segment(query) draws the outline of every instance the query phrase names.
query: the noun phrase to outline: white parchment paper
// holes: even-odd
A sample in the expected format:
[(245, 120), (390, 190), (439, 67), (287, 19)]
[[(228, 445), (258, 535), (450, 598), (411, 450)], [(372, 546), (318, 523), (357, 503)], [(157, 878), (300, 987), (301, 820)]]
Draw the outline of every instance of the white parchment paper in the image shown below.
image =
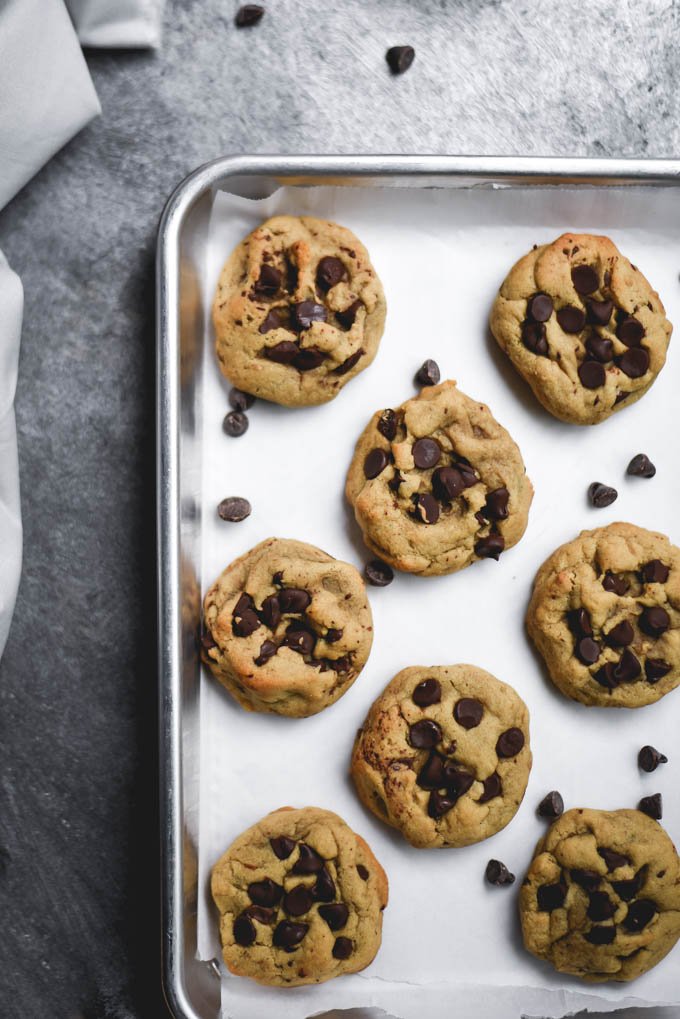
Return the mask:
[[(543, 411), (488, 335), (487, 318), (496, 290), (512, 263), (533, 244), (549, 241), (565, 229), (606, 232), (657, 286), (672, 321), (680, 321), (680, 206), (674, 191), (643, 189), (490, 189), (439, 190), (283, 189), (266, 201), (254, 202), (216, 194), (206, 251), (204, 294), (209, 307), (222, 263), (238, 241), (265, 217), (281, 212), (313, 214), (345, 223), (366, 243), (386, 290), (388, 309), (387, 327), (376, 360), (329, 405), (292, 411), (260, 402), (250, 411), (250, 430), (237, 441), (222, 434), (228, 385), (219, 374), (207, 328), (204, 376), (203, 589), (235, 557), (270, 535), (303, 539), (361, 567), (368, 557), (343, 499), (344, 478), (356, 438), (375, 409), (396, 405), (414, 394), (413, 374), (425, 357), (433, 357), (464, 392), (485, 402), (518, 442), (536, 491), (527, 534), (502, 560), (481, 562), (452, 576), (423, 579), (400, 574), (388, 589), (368, 589), (376, 625), (371, 659), (352, 689), (335, 706), (308, 720), (247, 715), (205, 674), (201, 686), (201, 781), (199, 855), (199, 955), (206, 960), (220, 955), (216, 921), (208, 890), (210, 868), (235, 836), (279, 805), (315, 805), (333, 809), (367, 839), (390, 877), (382, 950), (366, 972), (320, 986), (278, 992), (224, 974), (223, 1015), (239, 1019), (298, 1019), (324, 1010), (374, 1005), (404, 1019), (472, 1014), (493, 1019), (518, 1015), (560, 1016), (579, 1008), (609, 1010), (631, 1004), (680, 1003), (679, 949), (633, 985), (589, 986), (556, 973), (523, 950), (517, 919), (517, 889), (545, 824), (534, 815), (537, 803), (549, 789), (560, 789), (567, 805), (607, 809), (635, 806), (642, 795), (660, 791), (664, 797), (664, 824), (672, 837), (680, 836), (677, 745), (680, 692), (639, 711), (586, 708), (561, 696), (548, 680), (524, 633), (523, 619), (534, 573), (549, 552), (580, 530), (622, 519), (665, 532), (680, 542), (677, 405), (679, 363), (673, 342), (666, 368), (648, 396), (603, 424), (588, 429), (562, 424)], [(457, 850), (416, 851), (361, 807), (347, 774), (353, 737), (375, 695), (405, 665), (474, 662), (513, 685), (529, 705), (534, 763), (524, 803), (507, 829), (479, 845)], [(216, 504), (228, 495), (244, 495), (253, 505), (252, 516), (236, 526), (217, 519)], [(519, 877), (513, 888), (490, 888), (482, 878), (489, 857), (502, 859)], [(585, 491), (593, 479), (618, 487), (619, 501), (603, 511), (589, 507)], [(649, 741), (672, 758), (652, 776), (637, 771), (637, 750)], [(659, 469), (653, 481), (625, 477), (628, 460), (640, 451), (648, 453)]]

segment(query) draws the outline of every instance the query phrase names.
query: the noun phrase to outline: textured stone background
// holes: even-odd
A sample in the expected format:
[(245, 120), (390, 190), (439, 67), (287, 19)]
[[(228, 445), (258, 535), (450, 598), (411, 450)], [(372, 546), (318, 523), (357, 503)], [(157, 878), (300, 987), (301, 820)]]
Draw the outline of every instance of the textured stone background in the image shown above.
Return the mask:
[[(166, 195), (190, 169), (217, 155), (241, 152), (408, 152), (638, 156), (673, 156), (680, 148), (677, 96), (680, 4), (669, 0), (524, 0), (268, 0), (269, 12), (258, 28), (237, 32), (233, 26), (234, 0), (171, 0), (166, 13), (163, 49), (159, 54), (88, 52), (88, 61), (105, 111), (0, 214), (0, 244), (25, 283), (26, 308), (17, 406), (25, 531), (24, 574), (11, 636), (0, 670), (0, 1013), (8, 1019), (123, 1019), (160, 1017), (156, 783), (153, 401), (153, 258), (157, 220)], [(405, 77), (391, 80), (383, 61), (386, 46), (409, 42), (418, 50), (415, 64)]]

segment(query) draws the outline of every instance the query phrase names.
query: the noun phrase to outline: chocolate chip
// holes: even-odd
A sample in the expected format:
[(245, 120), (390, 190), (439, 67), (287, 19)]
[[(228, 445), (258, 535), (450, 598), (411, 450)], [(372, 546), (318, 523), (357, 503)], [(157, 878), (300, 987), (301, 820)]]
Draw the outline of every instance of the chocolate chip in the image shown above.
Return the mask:
[(509, 492), (504, 486), (492, 491), (487, 494), (486, 502), (482, 512), (486, 517), (492, 520), (502, 520), (508, 518), (508, 512)]
[(545, 325), (542, 323), (535, 323), (528, 320), (522, 323), (521, 330), (521, 336), (524, 346), (533, 353), (540, 356), (548, 356), (548, 346)]
[(260, 881), (250, 883), (247, 889), (249, 897), (255, 905), (266, 907), (272, 907), (278, 904), (282, 896), (283, 892), (283, 888), (268, 877)]
[(364, 568), (364, 574), (367, 581), (373, 586), (384, 587), (390, 584), (394, 578), (394, 573), (391, 567), (386, 563), (378, 559), (373, 559), (366, 564)]
[(243, 912), (249, 917), (256, 920), (261, 923), (267, 925), (273, 923), (276, 918), (277, 911), (273, 908), (268, 908), (252, 905)]
[(453, 714), (455, 719), (461, 726), (467, 730), (477, 727), (481, 722), (484, 712), (483, 706), (477, 699), (471, 698), (460, 698), (454, 707)]
[(635, 347), (628, 350), (616, 360), (618, 366), (624, 374), (631, 378), (638, 378), (644, 375), (647, 371), (649, 367), (649, 355), (647, 349), (640, 347)]
[(535, 322), (546, 322), (550, 317), (553, 311), (553, 303), (549, 295), (539, 291), (527, 300), (527, 316)]
[(539, 911), (550, 912), (562, 906), (566, 896), (566, 886), (561, 882), (559, 883), (539, 886), (537, 889), (537, 903)]
[(586, 304), (588, 321), (592, 324), (604, 326), (608, 324), (610, 320), (614, 306), (612, 299), (599, 301), (595, 299), (587, 299)]
[(239, 522), (247, 518), (251, 512), (251, 506), (248, 500), (240, 497), (228, 497), (220, 502), (218, 506), (218, 514), (221, 519), (228, 522)]
[(440, 726), (434, 721), (430, 719), (423, 719), (410, 726), (409, 733), (409, 741), (412, 746), (421, 749), (425, 749), (433, 747), (442, 740), (442, 732)]
[(637, 932), (643, 929), (653, 918), (657, 912), (656, 904), (652, 901), (647, 899), (641, 899), (632, 902), (628, 909), (628, 913), (623, 922), (623, 926), (630, 932)]
[(207, 631), (202, 632), (200, 638), (201, 645), (203, 649), (206, 653), (217, 646), (216, 642), (209, 631), (205, 630)]
[(250, 27), (258, 23), (264, 15), (265, 10), (262, 6), (253, 4), (248, 4), (240, 7), (235, 17), (235, 23), (238, 28), (246, 27)]
[(389, 48), (385, 54), (385, 58), (393, 74), (402, 74), (410, 68), (415, 56), (415, 49), (407, 44), (406, 46), (397, 46)]
[(342, 280), (347, 278), (347, 270), (341, 259), (333, 256), (325, 256), (318, 263), (316, 275), (316, 282), (320, 289), (325, 292), (333, 287)]
[(349, 331), (354, 324), (358, 310), (362, 307), (362, 301), (357, 299), (344, 310), (335, 312), (336, 319), (345, 331)]
[(298, 371), (303, 372), (314, 370), (321, 365), (326, 358), (325, 354), (316, 347), (301, 349), (293, 361), (293, 365)]
[(616, 676), (616, 666), (614, 662), (606, 662), (592, 677), (602, 686), (611, 691), (619, 685), (619, 681)]
[(441, 698), (441, 686), (439, 681), (434, 678), (428, 678), (419, 683), (413, 691), (412, 696), (414, 703), (420, 707), (425, 707), (440, 702)]
[(641, 672), (641, 667), (639, 662), (635, 655), (626, 647), (621, 657), (614, 670), (614, 677), (618, 683), (627, 682), (632, 682), (640, 676)]
[(502, 786), (500, 778), (495, 772), (483, 780), (483, 792), (477, 802), (481, 803), (485, 803), (492, 799), (502, 795)]
[(513, 884), (515, 880), (515, 875), (510, 872), (504, 863), (495, 859), (491, 859), (487, 864), (485, 871), (485, 877), (487, 882), (495, 886), (501, 886)]
[(604, 847), (598, 847), (597, 851), (604, 861), (607, 868), (608, 872), (612, 872), (620, 867), (628, 865), (631, 861), (626, 856), (617, 852), (610, 848)]
[(655, 476), (656, 472), (656, 467), (645, 454), (641, 453), (633, 457), (627, 467), (626, 473), (631, 476), (635, 476), (649, 479)]
[(290, 952), (296, 949), (304, 938), (310, 926), (306, 923), (298, 923), (284, 920), (279, 923), (275, 929), (273, 937), (273, 945)]
[(587, 295), (592, 293), (599, 288), (599, 276), (594, 267), (584, 264), (574, 266), (571, 271), (571, 277), (575, 290), (581, 295)]
[(432, 476), (432, 486), (434, 494), (443, 502), (450, 502), (459, 496), (466, 486), (465, 485), (462, 474), (455, 468), (446, 466), (436, 469)]
[(522, 730), (516, 727), (512, 727), (500, 735), (496, 744), (496, 752), (499, 758), (508, 758), (516, 756), (523, 749), (525, 742), (525, 738)]
[(323, 664), (338, 673), (344, 673), (349, 671), (352, 667), (352, 659), (350, 654), (348, 654), (336, 659), (325, 659)]
[(587, 892), (591, 892), (596, 890), (602, 879), (596, 871), (588, 869), (577, 869), (570, 870), (570, 875), (573, 882), (577, 884)]
[(455, 469), (461, 474), (465, 487), (472, 487), (478, 483), (479, 479), (469, 462), (462, 457), (458, 456), (454, 465)]
[(369, 480), (376, 478), (387, 466), (389, 462), (388, 454), (382, 449), (378, 448), (374, 448), (367, 455), (364, 462), (364, 471), (365, 477)]
[(645, 331), (641, 322), (632, 315), (623, 315), (619, 320), (616, 327), (616, 336), (623, 344), (630, 348), (638, 346), (645, 335)]
[(276, 308), (272, 308), (263, 321), (258, 330), (260, 334), (265, 334), (274, 329), (285, 327), (285, 319), (280, 309)]
[(384, 409), (381, 414), (377, 424), (378, 431), (390, 442), (395, 438), (397, 430), (397, 416), (394, 410), (390, 409)]
[(612, 340), (593, 335), (586, 340), (586, 350), (595, 360), (604, 363), (612, 361), (614, 356), (614, 350)]
[(648, 562), (641, 567), (641, 578), (644, 583), (666, 583), (669, 573), (669, 567), (663, 564), (660, 560), (656, 559)]
[(423, 387), (438, 385), (440, 379), (440, 369), (437, 363), (431, 359), (427, 359), (422, 364), (415, 376), (416, 383)]
[(256, 929), (250, 918), (243, 912), (235, 920), (233, 926), (233, 932), (235, 943), (243, 947), (249, 947), (256, 941)]
[(437, 752), (432, 752), (417, 777), (417, 783), (419, 787), (429, 790), (438, 789), (445, 785), (444, 774), (444, 760)]
[(304, 589), (292, 587), (282, 588), (278, 595), (278, 601), (282, 613), (300, 613), (305, 611), (311, 603), (311, 595)]
[(294, 850), (296, 843), (292, 838), (282, 835), (270, 839), (270, 844), (274, 853), (279, 860), (284, 860), (288, 858)]
[(627, 902), (635, 898), (643, 884), (646, 874), (647, 869), (645, 865), (637, 873), (634, 878), (616, 882), (612, 882), (612, 887), (616, 893), (622, 900)]
[(626, 594), (630, 586), (627, 580), (622, 576), (615, 574), (610, 571), (606, 571), (605, 575), (602, 581), (603, 588), (607, 591), (622, 596)]
[(271, 347), (264, 348), (264, 353), (267, 358), (272, 361), (284, 365), (291, 365), (300, 352), (298, 346), (291, 341), (284, 340)]
[(579, 365), (578, 370), (578, 376), (583, 386), (588, 389), (595, 389), (604, 385), (606, 376), (605, 370), (602, 364), (598, 361), (590, 360), (586, 360)]
[(228, 398), (229, 404), (236, 411), (244, 412), (252, 406), (256, 398), (252, 395), (234, 387), (229, 390)]
[(304, 885), (299, 885), (294, 888), (285, 894), (283, 901), (283, 908), (290, 916), (301, 916), (308, 912), (312, 907), (314, 900), (311, 891)]
[(589, 612), (584, 608), (580, 608), (568, 612), (567, 617), (570, 628), (575, 635), (580, 636), (592, 636), (593, 632)]
[(655, 637), (660, 636), (667, 631), (670, 625), (670, 618), (668, 612), (660, 606), (653, 606), (651, 607), (646, 607), (639, 618), (639, 625), (643, 632), (650, 636)]
[(474, 775), (464, 770), (454, 761), (446, 761), (443, 768), (444, 776), (444, 782), (448, 793), (457, 799), (470, 789), (475, 780)]
[(291, 321), (296, 331), (304, 331), (311, 328), (313, 322), (325, 322), (327, 318), (327, 313), (325, 307), (310, 300), (307, 300), (291, 305)]
[(393, 493), (398, 493), (400, 485), (404, 482), (404, 479), (399, 471), (395, 470), (393, 477), (388, 482), (388, 487)]
[(436, 789), (431, 792), (428, 802), (428, 815), (435, 820), (441, 817), (454, 807), (458, 797), (451, 796), (447, 793), (443, 793)]
[(363, 881), (367, 881), (369, 877), (369, 872), (367, 868), (361, 864), (357, 864), (356, 868), (358, 873), (360, 877)]
[(299, 857), (292, 869), (292, 873), (297, 874), (310, 874), (320, 872), (324, 866), (324, 860), (318, 853), (305, 843), (299, 843)]
[(590, 637), (585, 637), (577, 642), (575, 650), (577, 656), (581, 662), (587, 665), (593, 664), (598, 660), (601, 651), (599, 643)]
[(660, 793), (657, 793), (643, 797), (638, 804), (638, 810), (639, 810), (655, 820), (660, 820), (663, 814), (662, 805), (662, 797)]
[(254, 663), (258, 666), (262, 666), (268, 662), (277, 652), (278, 648), (277, 644), (270, 640), (265, 640), (261, 646), (259, 654), (254, 660)]
[(263, 623), (273, 630), (276, 630), (281, 617), (281, 609), (278, 594), (273, 594), (264, 598), (260, 612), (260, 617)]
[(627, 620), (623, 620), (611, 629), (606, 636), (607, 643), (614, 646), (626, 646), (632, 643), (634, 639), (634, 629), (631, 623)]
[(349, 914), (349, 910), (346, 904), (342, 903), (332, 903), (332, 904), (320, 906), (318, 910), (319, 914), (326, 922), (332, 931), (338, 930), (345, 926), (347, 922)]
[(611, 944), (615, 940), (616, 932), (615, 926), (612, 925), (608, 926), (593, 926), (590, 931), (584, 933), (585, 940), (594, 945), (606, 945)]
[(423, 523), (430, 524), (436, 523), (439, 518), (440, 513), (439, 506), (436, 500), (432, 495), (426, 493), (416, 496), (414, 502), (416, 513)]
[(593, 482), (588, 489), (588, 496), (592, 505), (597, 508), (604, 508), (612, 504), (618, 498), (618, 493), (616, 489), (598, 482)]
[(542, 799), (537, 808), (537, 812), (539, 816), (549, 818), (557, 818), (564, 812), (564, 803), (563, 798), (557, 790), (552, 790)]
[(316, 634), (298, 622), (294, 622), (287, 628), (286, 635), (283, 640), (283, 645), (307, 657), (312, 654), (316, 640)]
[(254, 608), (254, 603), (251, 597), (247, 593), (242, 593), (235, 606), (233, 612), (232, 628), (234, 633), (240, 637), (246, 637), (253, 633), (261, 625)]
[(496, 533), (492, 533), (487, 536), (481, 538), (475, 543), (474, 550), (476, 555), (481, 558), (490, 558), (498, 560), (505, 547), (505, 540), (501, 534)]
[(659, 764), (667, 763), (668, 758), (651, 745), (645, 745), (640, 750), (638, 754), (638, 763), (640, 768), (644, 771), (648, 773), (655, 771)]
[(280, 288), (282, 280), (282, 275), (280, 271), (271, 265), (263, 264), (260, 270), (260, 275), (253, 288), (256, 294), (264, 296), (274, 296)]
[(344, 960), (350, 957), (353, 949), (353, 943), (349, 938), (341, 936), (336, 939), (332, 951), (333, 957), (340, 960)]
[(331, 644), (335, 643), (340, 640), (343, 634), (343, 630), (336, 628), (329, 628), (326, 633), (324, 638), (327, 643)]
[(599, 891), (593, 891), (589, 897), (589, 905), (587, 911), (588, 918), (594, 921), (600, 921), (609, 919), (616, 913), (616, 905), (605, 892)]
[(668, 674), (671, 670), (671, 665), (663, 660), (647, 658), (645, 665), (645, 672), (646, 678), (650, 683), (655, 683)]
[(412, 453), (414, 460), (415, 466), (421, 469), (428, 469), (434, 467), (439, 461), (441, 457), (441, 448), (436, 440), (429, 438), (422, 438), (417, 440), (412, 447)]
[(585, 325), (586, 321), (586, 315), (583, 309), (573, 306), (568, 305), (558, 310), (556, 317), (559, 325), (564, 332), (570, 334), (575, 334), (581, 332)]
[(324, 866), (319, 873), (312, 889), (313, 896), (316, 901), (329, 902), (334, 899), (336, 891), (335, 884), (327, 869)]

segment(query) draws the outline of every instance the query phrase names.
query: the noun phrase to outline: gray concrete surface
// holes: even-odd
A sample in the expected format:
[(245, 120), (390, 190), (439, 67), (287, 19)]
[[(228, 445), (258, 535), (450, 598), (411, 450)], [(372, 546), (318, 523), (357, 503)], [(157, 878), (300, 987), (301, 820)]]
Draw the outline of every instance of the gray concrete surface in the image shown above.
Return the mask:
[[(217, 155), (241, 152), (431, 152), (448, 153), (672, 156), (680, 151), (676, 90), (680, 27), (680, 4), (666, 0), (603, 0), (597, 5), (571, 0), (335, 0), (264, 0), (270, 10), (257, 29), (235, 31), (232, 0), (171, 0), (166, 12), (163, 49), (157, 54), (90, 52), (86, 54), (105, 113), (57, 156), (0, 216), (0, 244), (25, 283), (26, 307), (17, 405), (25, 531), (25, 566), (17, 610), (0, 674), (0, 1013), (8, 1019), (144, 1019), (161, 1016), (157, 884), (153, 514), (153, 257), (157, 219), (167, 193), (191, 168)], [(414, 44), (417, 61), (403, 78), (390, 78), (383, 60), (387, 45)]]

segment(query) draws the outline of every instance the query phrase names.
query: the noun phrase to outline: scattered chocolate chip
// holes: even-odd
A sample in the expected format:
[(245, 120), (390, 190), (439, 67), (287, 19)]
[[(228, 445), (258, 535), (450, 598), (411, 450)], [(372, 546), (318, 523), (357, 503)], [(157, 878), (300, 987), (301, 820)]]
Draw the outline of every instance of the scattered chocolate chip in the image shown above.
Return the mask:
[(312, 888), (312, 893), (316, 901), (328, 902), (334, 899), (336, 891), (335, 884), (327, 869), (324, 866), (319, 872), (316, 880)]
[(440, 369), (437, 363), (431, 359), (427, 359), (422, 364), (415, 376), (416, 383), (423, 387), (438, 385), (440, 379)]
[(455, 467), (445, 467), (437, 468), (432, 475), (432, 487), (435, 495), (444, 502), (450, 502), (459, 496), (466, 486), (465, 485), (462, 474)]
[(604, 385), (606, 376), (605, 370), (603, 366), (599, 361), (591, 360), (586, 360), (579, 365), (578, 370), (578, 376), (583, 386), (588, 389), (595, 389)]
[(624, 315), (619, 320), (616, 327), (616, 336), (623, 344), (630, 348), (638, 346), (645, 335), (645, 330), (640, 321), (633, 316), (629, 315)]
[(306, 300), (292, 305), (291, 308), (291, 321), (296, 331), (304, 331), (311, 328), (313, 322), (325, 322), (327, 318), (327, 314), (325, 306), (316, 303), (310, 300)]
[(357, 871), (361, 879), (365, 881), (369, 879), (369, 871), (365, 866), (361, 864), (357, 864)]
[(318, 910), (319, 914), (326, 922), (331, 930), (335, 931), (340, 929), (346, 925), (350, 911), (345, 903), (333, 903), (320, 906)]
[(428, 803), (428, 815), (435, 820), (441, 817), (454, 807), (457, 800), (457, 796), (452, 796), (447, 793), (443, 793), (436, 789), (431, 792)]
[(660, 606), (654, 606), (650, 607), (645, 607), (639, 619), (639, 625), (643, 632), (652, 637), (657, 637), (666, 632), (670, 625), (670, 618), (668, 612)]
[(349, 938), (341, 936), (336, 939), (332, 951), (333, 957), (340, 960), (344, 960), (350, 957), (353, 949), (353, 943)]
[(235, 634), (240, 637), (247, 637), (260, 627), (260, 621), (255, 611), (253, 599), (249, 595), (244, 592), (239, 598), (234, 608), (233, 613), (232, 629)]
[(375, 448), (368, 453), (364, 462), (364, 471), (365, 477), (369, 480), (376, 478), (387, 466), (389, 462), (388, 454), (384, 450), (379, 448)]
[(639, 810), (655, 820), (660, 820), (663, 814), (662, 805), (662, 797), (660, 793), (657, 793), (643, 797), (638, 804), (638, 810)]
[(592, 324), (604, 326), (608, 324), (610, 320), (614, 306), (612, 299), (599, 301), (595, 299), (587, 299), (586, 304), (588, 321)]
[(588, 932), (584, 933), (585, 940), (594, 945), (606, 945), (611, 944), (615, 940), (616, 932), (615, 926), (611, 925), (609, 926), (593, 926)]
[(273, 937), (273, 945), (290, 952), (296, 949), (304, 938), (308, 930), (309, 925), (306, 923), (298, 923), (284, 920), (279, 923), (275, 929)]
[(292, 869), (293, 874), (307, 874), (318, 873), (324, 866), (324, 860), (318, 853), (305, 843), (299, 843), (299, 857)]
[(570, 870), (570, 875), (573, 882), (577, 884), (587, 892), (591, 892), (596, 890), (602, 879), (596, 871), (588, 869), (577, 869)]
[(592, 505), (597, 508), (603, 508), (612, 504), (618, 498), (618, 493), (616, 489), (598, 482), (593, 482), (588, 489), (588, 496)]
[(417, 440), (413, 445), (412, 450), (415, 466), (421, 469), (428, 469), (434, 467), (439, 461), (441, 457), (441, 448), (436, 440), (429, 438), (422, 438)]
[(298, 622), (292, 622), (288, 628), (285, 636), (283, 640), (283, 645), (291, 649), (304, 656), (308, 656), (312, 654), (316, 640), (316, 634)]
[(268, 877), (260, 881), (250, 883), (247, 888), (248, 894), (252, 902), (256, 905), (266, 907), (272, 907), (278, 904), (281, 899), (283, 892), (283, 888)]
[(416, 496), (414, 502), (416, 513), (423, 523), (430, 524), (436, 523), (439, 518), (440, 512), (439, 506), (436, 500), (432, 495), (426, 493)]
[(477, 727), (481, 722), (484, 712), (483, 705), (477, 699), (471, 698), (461, 698), (454, 706), (453, 714), (455, 719), (461, 726), (467, 730)]
[(263, 623), (273, 630), (276, 630), (281, 617), (281, 610), (278, 593), (266, 597), (263, 601), (260, 613), (260, 617)]
[(342, 280), (347, 278), (347, 270), (341, 259), (333, 256), (325, 256), (318, 263), (316, 275), (316, 282), (320, 289), (325, 292), (329, 290)]
[(623, 922), (623, 926), (630, 932), (636, 932), (641, 930), (650, 922), (657, 912), (656, 904), (650, 900), (646, 899), (640, 899), (631, 903), (628, 909), (628, 913)]
[(669, 573), (669, 567), (663, 564), (660, 560), (656, 559), (648, 562), (641, 567), (641, 578), (644, 583), (666, 583)]
[(645, 454), (641, 453), (633, 457), (627, 467), (626, 473), (631, 476), (635, 476), (649, 479), (655, 476), (656, 472), (656, 467)]
[(397, 429), (397, 416), (394, 410), (390, 409), (384, 409), (381, 414), (377, 424), (378, 431), (390, 442), (395, 438)]
[(553, 303), (549, 295), (539, 291), (527, 300), (527, 316), (534, 321), (544, 323), (549, 319), (553, 311)]
[(249, 424), (246, 414), (240, 411), (232, 410), (225, 415), (223, 422), (223, 429), (225, 433), (231, 437), (239, 437), (247, 431)]
[(655, 771), (659, 764), (668, 763), (668, 758), (651, 745), (645, 745), (640, 750), (638, 754), (638, 764), (641, 769), (647, 773), (651, 773)]
[(423, 719), (411, 725), (409, 731), (409, 741), (412, 746), (421, 749), (427, 749), (433, 747), (442, 740), (442, 732), (440, 726), (434, 721), (430, 719)]
[(500, 778), (495, 772), (483, 780), (483, 792), (477, 802), (481, 803), (485, 803), (492, 799), (501, 795), (502, 791), (502, 786)]
[(626, 594), (630, 586), (625, 577), (615, 574), (608, 570), (603, 577), (602, 584), (603, 588), (607, 591), (622, 596)]
[(524, 346), (533, 353), (540, 356), (548, 356), (548, 346), (545, 325), (542, 323), (535, 323), (528, 320), (522, 323), (521, 330), (521, 336)]
[(563, 798), (557, 790), (552, 790), (542, 799), (537, 808), (537, 812), (539, 816), (549, 818), (557, 818), (564, 812), (564, 803)]
[(441, 698), (441, 686), (439, 681), (434, 678), (428, 678), (419, 683), (413, 691), (412, 698), (415, 704), (420, 707), (425, 707), (440, 702)]
[(373, 559), (366, 564), (364, 568), (364, 576), (371, 586), (384, 587), (390, 584), (394, 578), (394, 573), (391, 567), (386, 563), (378, 559)]
[(235, 17), (235, 23), (238, 28), (250, 27), (258, 23), (264, 15), (265, 10), (262, 6), (253, 4), (248, 4), (239, 8)]
[(267, 908), (254, 905), (251, 905), (244, 911), (247, 916), (263, 924), (267, 925), (271, 924), (275, 920), (277, 911), (273, 908)]
[(402, 74), (408, 70), (412, 64), (415, 56), (415, 51), (413, 47), (407, 45), (405, 46), (397, 46), (389, 48), (385, 54), (385, 58), (393, 74), (397, 75)]
[(631, 623), (627, 620), (623, 620), (611, 629), (606, 636), (607, 643), (611, 645), (620, 647), (630, 645), (634, 639), (634, 629)]
[(495, 886), (501, 886), (513, 884), (515, 880), (515, 875), (510, 872), (504, 863), (495, 859), (491, 859), (487, 864), (485, 871), (485, 877), (487, 882)]
[(237, 411), (244, 412), (252, 406), (256, 398), (252, 395), (239, 389), (232, 387), (229, 392), (228, 399), (230, 406)]
[(618, 683), (627, 682), (632, 682), (640, 676), (641, 672), (641, 667), (639, 662), (635, 655), (627, 648), (623, 652), (619, 661), (614, 670), (614, 677)]
[(335, 369), (334, 368), (333, 374), (339, 376), (344, 376), (355, 367), (358, 362), (365, 353), (364, 348), (359, 348), (356, 352), (351, 355)]
[(262, 666), (268, 662), (276, 653), (278, 649), (277, 644), (270, 640), (265, 640), (260, 648), (259, 655), (254, 659), (254, 663), (258, 666)]
[(296, 843), (292, 838), (283, 835), (281, 836), (270, 838), (270, 844), (274, 853), (279, 860), (284, 860), (288, 858), (294, 850)]
[(525, 738), (523, 732), (518, 727), (512, 727), (500, 735), (496, 744), (496, 752), (499, 758), (508, 758), (516, 756), (523, 749), (525, 742)]
[(612, 340), (593, 335), (586, 340), (586, 350), (595, 360), (604, 363), (612, 361), (614, 356), (614, 350)]
[(630, 863), (629, 858), (624, 855), (617, 852), (610, 848), (604, 847), (598, 847), (597, 851), (604, 861), (608, 871), (611, 872)]
[(505, 540), (501, 534), (492, 533), (487, 536), (481, 538), (475, 543), (474, 550), (476, 555), (481, 558), (490, 558), (498, 560), (505, 547)]
[(584, 608), (581, 608), (569, 611), (567, 617), (569, 625), (573, 633), (577, 636), (589, 637), (593, 635), (592, 625), (588, 611)]
[(298, 346), (291, 341), (284, 340), (271, 347), (266, 347), (264, 350), (265, 357), (274, 362), (284, 365), (291, 365), (300, 352)]
[(335, 312), (335, 317), (341, 326), (345, 331), (349, 331), (354, 324), (358, 310), (362, 307), (362, 302), (357, 299), (344, 310)]
[(282, 589), (277, 596), (280, 608), (282, 613), (301, 613), (305, 611), (311, 603), (311, 595), (305, 589), (290, 587)]
[(560, 882), (560, 883), (539, 886), (537, 889), (537, 903), (539, 911), (550, 912), (562, 906), (566, 896), (566, 886)]
[(311, 891), (304, 885), (299, 885), (294, 888), (285, 894), (283, 901), (283, 909), (291, 916), (301, 916), (308, 912), (312, 907), (314, 900)]
[(599, 891), (595, 891), (589, 894), (589, 905), (587, 911), (588, 918), (594, 921), (600, 921), (612, 918), (616, 911), (616, 905), (605, 892)]
[(671, 671), (671, 665), (663, 660), (647, 658), (645, 664), (645, 675), (647, 680), (652, 683), (656, 683)]
[(242, 947), (249, 947), (256, 941), (256, 929), (250, 918), (243, 912), (235, 920), (233, 926), (233, 933), (235, 942)]
[(583, 309), (573, 306), (568, 305), (558, 310), (557, 315), (557, 321), (563, 331), (569, 334), (575, 334), (581, 332), (585, 325), (586, 321), (586, 315)]
[(634, 347), (629, 349), (615, 361), (624, 374), (631, 378), (638, 378), (644, 375), (647, 371), (649, 367), (649, 355), (647, 349), (640, 347)]
[(574, 266), (571, 271), (571, 277), (575, 290), (581, 295), (587, 295), (592, 293), (599, 288), (599, 276), (594, 267), (584, 264)]
[(280, 288), (282, 280), (282, 275), (280, 271), (271, 265), (263, 264), (260, 270), (260, 275), (253, 288), (256, 294), (264, 296), (274, 296)]
[(599, 658), (601, 651), (599, 643), (590, 637), (585, 637), (577, 642), (575, 650), (577, 656), (581, 662), (587, 665), (594, 664)]

